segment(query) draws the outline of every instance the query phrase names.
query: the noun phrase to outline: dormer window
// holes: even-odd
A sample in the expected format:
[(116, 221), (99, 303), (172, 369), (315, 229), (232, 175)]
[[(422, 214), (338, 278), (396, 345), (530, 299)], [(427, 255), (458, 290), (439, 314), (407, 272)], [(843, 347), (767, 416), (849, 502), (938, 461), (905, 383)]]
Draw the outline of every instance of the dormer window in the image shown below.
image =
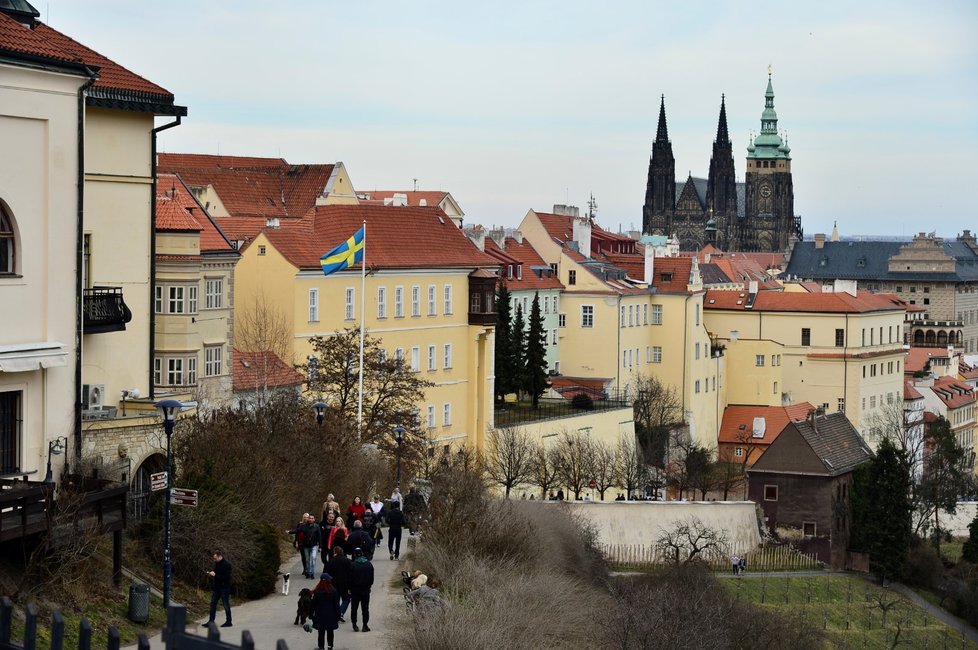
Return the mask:
[(662, 273), (660, 276), (661, 281), (664, 282), (672, 282), (673, 278), (673, 273), (669, 272), (671, 273)]
[(509, 265), (508, 266), (508, 274), (507, 276), (509, 280), (513, 280), (513, 265), (511, 264)]
[(518, 266), (517, 267), (517, 278), (518, 280), (522, 280), (522, 266), (520, 265)]

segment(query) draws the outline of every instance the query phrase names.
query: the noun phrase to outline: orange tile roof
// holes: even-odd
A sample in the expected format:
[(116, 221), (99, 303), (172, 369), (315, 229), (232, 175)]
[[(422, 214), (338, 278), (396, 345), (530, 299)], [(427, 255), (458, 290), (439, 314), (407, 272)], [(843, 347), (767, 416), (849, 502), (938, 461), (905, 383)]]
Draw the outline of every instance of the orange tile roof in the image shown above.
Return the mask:
[(177, 176), (170, 174), (160, 174), (157, 183), (157, 206), (156, 229), (160, 231), (180, 231), (199, 232), (201, 252), (233, 252), (235, 248), (209, 215)]
[(278, 388), (300, 386), (305, 382), (305, 377), (272, 352), (245, 352), (234, 349), (233, 353), (232, 374), (233, 391), (251, 391), (266, 388)]
[(931, 358), (949, 359), (949, 355), (946, 347), (911, 347), (906, 352), (906, 358), (904, 366), (904, 373), (910, 373), (921, 372), (925, 371), (928, 363)]
[(314, 215), (297, 223), (284, 221), (280, 229), (269, 228), (264, 231), (271, 244), (293, 264), (300, 268), (319, 268), (321, 256), (351, 236), (366, 222), (366, 263), (369, 268), (395, 268), (498, 267), (497, 261), (477, 248), (439, 207), (383, 206), (369, 205), (333, 205), (316, 207)]
[(945, 404), (948, 409), (956, 409), (976, 402), (976, 397), (973, 387), (967, 383), (950, 376), (945, 376), (936, 380), (931, 388), (937, 397)]
[(22, 55), (34, 56), (70, 64), (80, 64), (97, 69), (99, 77), (92, 89), (119, 90), (147, 94), (165, 102), (172, 102), (173, 96), (169, 91), (132, 72), (113, 61), (39, 21), (35, 21), (33, 28), (24, 25), (4, 14), (0, 13), (0, 50)]
[(978, 379), (978, 366), (972, 366), (967, 363), (963, 361), (959, 361), (959, 365), (958, 372), (966, 379)]
[[(550, 267), (532, 246), (529, 241), (525, 239), (520, 243), (513, 237), (505, 237), (505, 250), (499, 248), (493, 239), (487, 236), (485, 242), (486, 253), (499, 260), (503, 267), (501, 279), (511, 291), (555, 289), (563, 289), (563, 285), (555, 274), (543, 272), (540, 278), (531, 267)], [(508, 278), (505, 267), (509, 262), (523, 265), (521, 280), (515, 273), (512, 279)]]
[(753, 444), (762, 445), (770, 445), (791, 421), (804, 421), (815, 407), (806, 401), (784, 407), (774, 406), (732, 405), (725, 408), (718, 437), (718, 443), (744, 443), (744, 435), (752, 436), (754, 418), (761, 417), (765, 418), (765, 432), (762, 438), (750, 438)]
[(317, 198), (323, 195), (334, 168), (334, 164), (313, 164), (293, 165), (280, 158), (265, 158), (209, 155), (205, 154), (171, 154), (161, 153), (158, 157), (158, 168), (161, 172), (176, 173), (191, 187), (213, 187), (231, 217), (302, 218), (315, 206)]
[(406, 196), (407, 206), (422, 206), (421, 201), (424, 200), (426, 206), (437, 206), (448, 196), (448, 192), (442, 191), (416, 191), (394, 190), (375, 190), (371, 191), (359, 191), (356, 193), (367, 196), (366, 201), (383, 203), (384, 199), (392, 199), (395, 194), (402, 194)]
[(765, 311), (832, 313), (864, 313), (882, 311), (903, 311), (902, 305), (897, 301), (885, 295), (859, 291), (856, 298), (845, 292), (815, 293), (768, 291), (758, 291), (751, 306), (748, 292), (708, 290), (704, 302), (704, 309), (764, 312)]
[(653, 268), (653, 284), (657, 293), (674, 294), (685, 294), (689, 293), (687, 289), (692, 268), (692, 258), (684, 257), (664, 257), (655, 258)]
[(904, 386), (904, 400), (910, 400), (923, 399), (923, 395), (915, 388), (912, 381), (905, 381)]

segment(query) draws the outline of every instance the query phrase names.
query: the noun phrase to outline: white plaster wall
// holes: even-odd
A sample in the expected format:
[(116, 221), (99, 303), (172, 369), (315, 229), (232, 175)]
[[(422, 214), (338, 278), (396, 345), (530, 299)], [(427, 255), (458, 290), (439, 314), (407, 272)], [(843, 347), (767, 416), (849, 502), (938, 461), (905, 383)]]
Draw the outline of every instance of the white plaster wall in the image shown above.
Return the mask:
[(949, 530), (954, 537), (967, 537), (969, 534), (968, 527), (978, 513), (978, 502), (972, 501), (970, 502), (958, 502), (956, 506), (956, 512), (952, 515), (942, 511), (939, 517), (942, 528)]

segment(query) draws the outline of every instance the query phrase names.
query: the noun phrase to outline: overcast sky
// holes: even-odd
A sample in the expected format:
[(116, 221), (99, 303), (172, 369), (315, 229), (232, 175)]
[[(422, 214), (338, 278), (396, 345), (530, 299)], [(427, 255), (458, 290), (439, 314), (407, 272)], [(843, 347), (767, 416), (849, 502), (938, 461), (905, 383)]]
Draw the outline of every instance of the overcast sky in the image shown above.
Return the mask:
[(978, 225), (974, 187), (978, 154), (978, 2), (821, 2), (815, 3), (675, 2), (448, 2), (171, 0), (165, 4), (116, 0), (34, 0), (43, 21), (173, 92), (190, 111), (182, 126), (160, 134), (161, 151), (283, 157), (291, 163), (344, 162), (356, 189), (410, 189), (416, 177), (420, 189), (450, 190), (466, 214), (466, 223), (516, 226), (528, 209), (550, 210), (554, 203), (585, 204), (592, 193), (598, 203), (598, 221), (607, 228), (640, 229), (651, 141), (654, 136), (660, 95), (664, 93), (678, 179), (707, 175), (721, 93), (725, 93), (738, 180), (743, 180), (748, 132), (758, 130), (769, 63), (772, 67), (779, 127), (787, 132), (793, 156), (795, 206), (807, 234), (830, 231), (836, 219), (842, 234), (906, 235), (925, 230), (948, 236)]

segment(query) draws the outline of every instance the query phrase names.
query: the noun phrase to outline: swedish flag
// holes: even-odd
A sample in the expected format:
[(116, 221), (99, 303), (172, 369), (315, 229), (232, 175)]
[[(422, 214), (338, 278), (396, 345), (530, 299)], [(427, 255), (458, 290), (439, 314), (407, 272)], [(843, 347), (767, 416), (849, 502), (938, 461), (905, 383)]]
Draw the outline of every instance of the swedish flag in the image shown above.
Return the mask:
[(362, 262), (364, 254), (364, 247), (365, 227), (362, 227), (348, 239), (321, 257), (321, 266), (325, 275), (329, 275), (335, 272), (343, 270), (357, 263)]

